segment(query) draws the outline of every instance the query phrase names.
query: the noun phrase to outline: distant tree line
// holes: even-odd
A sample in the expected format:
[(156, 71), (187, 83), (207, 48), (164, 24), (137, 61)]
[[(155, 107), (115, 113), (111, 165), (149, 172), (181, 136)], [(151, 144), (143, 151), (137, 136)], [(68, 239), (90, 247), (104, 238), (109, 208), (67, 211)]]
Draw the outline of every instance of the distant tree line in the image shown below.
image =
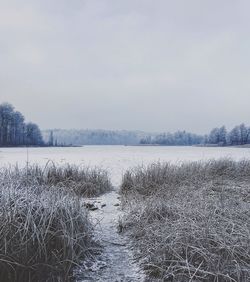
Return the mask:
[(122, 130), (118, 131), (104, 130), (78, 130), (70, 129), (72, 130), (56, 129), (43, 131), (43, 138), (48, 146), (95, 145), (151, 145), (174, 146), (208, 145), (209, 146), (228, 146), (250, 144), (250, 128), (242, 124), (234, 127), (231, 131), (227, 131), (226, 127), (224, 126), (212, 129), (210, 133), (206, 135), (201, 135), (183, 131), (178, 131), (174, 133), (158, 133), (160, 134), (152, 133), (152, 134), (139, 131), (130, 131)]
[(235, 126), (232, 130), (228, 131), (225, 126), (220, 127), (212, 129), (208, 135), (200, 135), (189, 133), (185, 131), (178, 131), (174, 133), (166, 133), (146, 136), (139, 141), (141, 145), (154, 145), (177, 146), (200, 145), (229, 146), (250, 144), (250, 127), (247, 127), (243, 122), (243, 124)]
[(54, 129), (52, 130), (47, 130), (43, 131), (43, 137), (46, 143), (52, 144), (56, 145), (57, 144), (61, 146), (72, 145), (132, 145), (138, 145), (141, 139), (146, 134), (139, 131), (131, 131), (121, 130), (117, 131), (107, 130), (91, 130), (85, 129), (79, 130), (71, 129), (67, 130), (61, 129)]
[(217, 128), (212, 129), (209, 135), (205, 136), (204, 143), (207, 144), (213, 144), (221, 146), (225, 146), (240, 145), (250, 144), (250, 127), (248, 127), (243, 123), (240, 125), (238, 125), (234, 127), (231, 131), (227, 131), (226, 127), (224, 126)]
[(0, 146), (22, 146), (26, 145), (33, 146), (40, 146), (44, 145), (44, 144), (41, 132), (38, 126), (34, 123), (25, 123), (24, 116), (20, 112), (16, 111), (12, 105), (8, 103), (0, 104)]
[(204, 136), (186, 132), (187, 131), (178, 131), (174, 133), (166, 133), (160, 134), (153, 136), (145, 136), (147, 137), (141, 139), (140, 142), (141, 145), (152, 144), (150, 145), (155, 145), (176, 146), (187, 146), (200, 144), (204, 141)]

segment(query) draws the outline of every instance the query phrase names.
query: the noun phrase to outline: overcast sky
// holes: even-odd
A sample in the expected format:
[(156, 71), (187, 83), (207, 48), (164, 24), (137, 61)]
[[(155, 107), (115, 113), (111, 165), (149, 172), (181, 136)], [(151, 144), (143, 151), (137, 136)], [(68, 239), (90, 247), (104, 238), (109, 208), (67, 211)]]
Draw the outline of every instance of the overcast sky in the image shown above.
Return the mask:
[(11, 103), (26, 116), (27, 120), (36, 122), (43, 128), (91, 128), (114, 129), (136, 129), (150, 131), (172, 131), (184, 129), (202, 134), (215, 126), (224, 124), (229, 127), (244, 122), (250, 125), (250, 1), (232, 0), (89, 0), (0, 0), (0, 102), (7, 101)]

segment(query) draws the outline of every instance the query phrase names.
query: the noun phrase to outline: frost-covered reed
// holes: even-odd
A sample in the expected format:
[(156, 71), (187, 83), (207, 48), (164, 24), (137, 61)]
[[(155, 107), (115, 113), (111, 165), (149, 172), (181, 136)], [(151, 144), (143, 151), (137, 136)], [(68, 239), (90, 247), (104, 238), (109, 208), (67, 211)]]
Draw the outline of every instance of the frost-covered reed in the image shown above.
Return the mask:
[[(108, 171), (96, 168), (85, 167), (67, 164), (62, 166), (58, 166), (53, 163), (49, 163), (44, 167), (37, 165), (30, 165), (24, 168), (15, 167), (9, 168), (2, 168), (2, 175), (7, 175), (10, 180), (18, 179), (18, 182), (24, 185), (44, 185), (49, 186), (64, 187), (80, 196), (87, 197), (98, 196), (109, 191), (113, 188), (107, 172)], [(8, 182), (8, 179), (4, 180)]]
[(241, 161), (237, 162), (227, 159), (214, 161), (185, 163), (177, 165), (166, 163), (157, 163), (145, 168), (141, 167), (125, 173), (121, 187), (122, 201), (127, 214), (120, 227), (128, 231), (137, 249), (137, 255), (147, 273), (152, 281), (201, 281), (239, 281), (246, 282), (250, 280), (250, 161)]
[(48, 166), (44, 168), (33, 166), (24, 169), (12, 168), (0, 170), (0, 281), (9, 282), (15, 281), (20, 282), (42, 281), (61, 282), (72, 281), (73, 269), (86, 258), (93, 255), (97, 247), (92, 236), (93, 227), (88, 217), (88, 213), (84, 207), (81, 195), (97, 195), (111, 189), (110, 183), (107, 174), (101, 170), (80, 169), (72, 166), (62, 167)]

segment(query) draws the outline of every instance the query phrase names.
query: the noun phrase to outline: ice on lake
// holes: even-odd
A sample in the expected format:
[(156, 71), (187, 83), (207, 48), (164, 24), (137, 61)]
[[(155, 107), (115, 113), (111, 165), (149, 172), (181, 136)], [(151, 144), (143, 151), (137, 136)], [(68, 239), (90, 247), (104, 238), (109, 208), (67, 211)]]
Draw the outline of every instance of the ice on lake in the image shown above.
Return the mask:
[(162, 161), (178, 162), (224, 158), (231, 158), (235, 160), (246, 159), (250, 159), (250, 149), (244, 148), (220, 147), (179, 147), (147, 146), (85, 146), (81, 147), (74, 147), (62, 148), (58, 147), (50, 148), (0, 148), (0, 167), (17, 164), (20, 166), (24, 166), (28, 161), (30, 164), (37, 163), (44, 166), (48, 161), (52, 161), (58, 164), (63, 164), (67, 163), (79, 165), (83, 165), (92, 167), (96, 166), (108, 170), (112, 179), (114, 185), (118, 185), (120, 183), (122, 175), (127, 169), (140, 165), (147, 165), (153, 162)]

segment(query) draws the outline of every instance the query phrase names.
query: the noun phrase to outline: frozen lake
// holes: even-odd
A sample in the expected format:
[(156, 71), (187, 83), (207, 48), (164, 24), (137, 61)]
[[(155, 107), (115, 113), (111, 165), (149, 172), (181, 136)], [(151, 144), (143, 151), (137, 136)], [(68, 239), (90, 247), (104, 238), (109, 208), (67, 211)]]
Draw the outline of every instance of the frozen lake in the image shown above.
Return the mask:
[[(250, 159), (250, 149), (244, 148), (228, 148), (182, 147), (164, 147), (154, 146), (150, 147), (134, 146), (83, 146), (85, 147), (63, 148), (0, 148), (0, 167), (17, 164), (20, 166), (25, 166), (27, 161), (31, 164), (36, 164), (45, 165), (48, 161), (52, 161), (57, 164), (67, 164), (67, 163), (92, 167), (100, 167), (109, 171), (113, 183), (116, 187), (121, 183), (121, 179), (124, 172), (128, 169), (140, 165), (147, 165), (154, 162), (161, 161), (179, 162), (223, 158), (231, 158), (235, 160), (246, 159)], [(100, 241), (103, 247), (101, 254), (96, 257), (96, 260), (92, 261), (87, 264), (76, 269), (79, 274), (78, 282), (98, 282), (106, 281), (108, 282), (119, 281), (129, 282), (134, 281), (144, 281), (144, 276), (140, 269), (139, 265), (135, 262), (131, 246), (127, 237), (117, 232), (117, 228), (120, 216), (124, 213), (119, 207), (119, 202), (117, 190), (93, 199), (87, 199), (97, 205), (98, 202), (99, 208), (94, 212), (90, 213), (91, 219), (95, 227), (95, 238)], [(100, 207), (104, 204), (104, 208)]]
[(146, 165), (158, 161), (168, 161), (175, 162), (201, 160), (225, 157), (237, 160), (245, 158), (250, 160), (250, 149), (244, 148), (235, 148), (227, 147), (223, 148), (209, 147), (172, 147), (150, 146), (86, 146), (82, 147), (60, 148), (0, 148), (0, 167), (17, 164), (21, 166), (25, 165), (28, 158), (29, 164), (36, 163), (44, 165), (49, 161), (53, 161), (57, 164), (63, 164), (67, 163), (79, 165), (93, 166), (97, 166), (108, 170), (111, 176), (114, 185), (118, 185), (121, 180), (122, 174), (129, 168), (140, 165)]

